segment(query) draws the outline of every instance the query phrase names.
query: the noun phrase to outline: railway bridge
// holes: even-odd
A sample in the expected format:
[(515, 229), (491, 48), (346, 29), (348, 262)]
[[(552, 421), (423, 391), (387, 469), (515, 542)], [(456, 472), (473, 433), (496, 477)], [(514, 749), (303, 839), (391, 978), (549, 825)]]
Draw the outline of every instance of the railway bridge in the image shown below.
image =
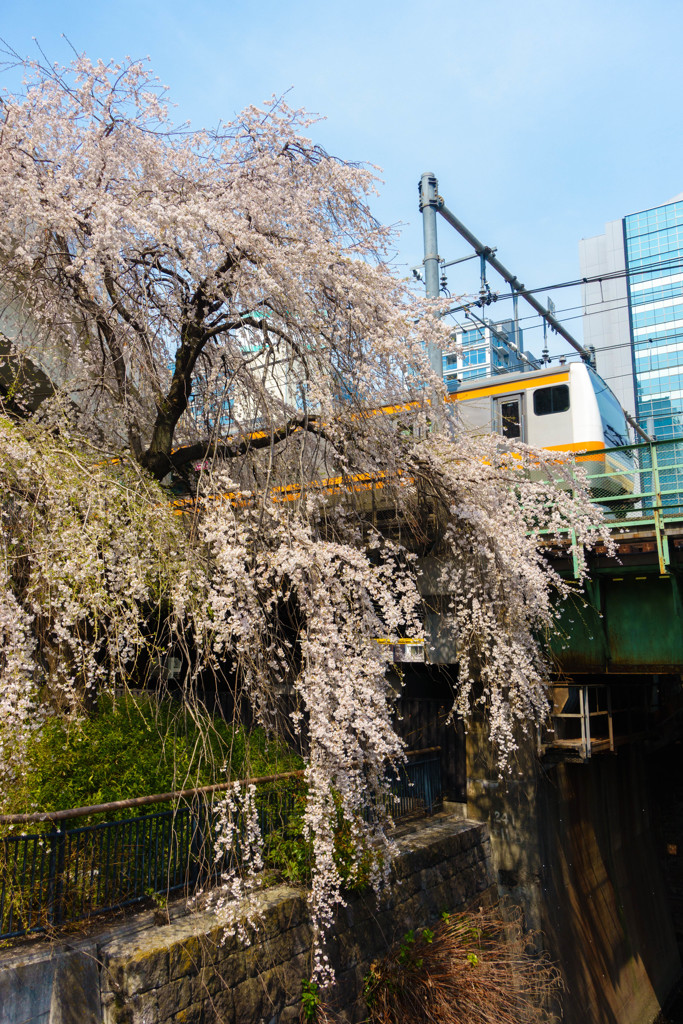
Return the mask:
[[(544, 754), (571, 756), (584, 760), (603, 750), (613, 752), (618, 745), (644, 732), (661, 742), (682, 723), (681, 675), (683, 671), (683, 438), (635, 445), (619, 450), (634, 461), (629, 495), (601, 495), (603, 474), (591, 478), (595, 498), (604, 508), (615, 546), (613, 553), (600, 544), (589, 555), (589, 576), (583, 588), (565, 603), (558, 633), (550, 641), (559, 669), (554, 685), (554, 735), (543, 744)], [(565, 577), (572, 578), (578, 569), (565, 550), (557, 548), (554, 563)]]
[[(599, 544), (589, 555), (589, 578), (564, 605), (557, 635), (551, 639), (558, 670), (551, 682), (553, 730), (520, 744), (518, 770), (502, 780), (492, 760), (483, 723), (469, 730), (466, 754), (466, 815), (489, 822), (499, 889), (524, 907), (528, 920), (543, 931), (550, 952), (561, 965), (570, 996), (565, 1003), (565, 1023), (636, 1024), (652, 1020), (681, 976), (683, 939), (683, 723), (683, 439), (635, 445), (620, 451), (633, 462), (629, 485), (621, 495), (592, 475), (593, 491), (610, 524), (615, 552)], [(554, 564), (567, 579), (576, 578), (577, 568), (566, 545), (554, 548)]]

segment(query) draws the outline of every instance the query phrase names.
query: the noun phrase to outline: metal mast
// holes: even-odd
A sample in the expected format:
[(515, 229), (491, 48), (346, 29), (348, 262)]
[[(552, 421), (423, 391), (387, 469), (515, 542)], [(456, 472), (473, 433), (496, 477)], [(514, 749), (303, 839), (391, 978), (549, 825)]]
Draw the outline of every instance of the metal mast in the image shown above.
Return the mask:
[(585, 362), (592, 363), (592, 353), (581, 345), (563, 326), (546, 307), (536, 300), (535, 296), (527, 293), (524, 286), (515, 275), (510, 272), (498, 259), (491, 248), (485, 245), (446, 207), (442, 197), (437, 195), (437, 207), (438, 211), (448, 223), (458, 231), (475, 250), (479, 254), (490, 264), (511, 287), (515, 304), (520, 295), (526, 300), (554, 331), (563, 337), (579, 354)]
[[(438, 251), (436, 215), (438, 206), (437, 180), (434, 174), (430, 172), (424, 172), (421, 177), (419, 185), (419, 207), (423, 217), (424, 257), (423, 261), (426, 293), (427, 297), (438, 298), (440, 293), (439, 270), (440, 261)], [(443, 374), (442, 351), (437, 345), (430, 343), (428, 347), (428, 354), (432, 370), (441, 378)]]

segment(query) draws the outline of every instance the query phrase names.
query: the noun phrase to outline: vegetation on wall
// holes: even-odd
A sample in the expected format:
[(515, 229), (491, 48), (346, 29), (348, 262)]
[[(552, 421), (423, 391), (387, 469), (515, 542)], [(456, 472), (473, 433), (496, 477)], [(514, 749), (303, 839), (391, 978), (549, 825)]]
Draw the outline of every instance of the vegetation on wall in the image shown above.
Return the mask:
[(365, 993), (369, 1014), (369, 1024), (459, 1024), (544, 1024), (558, 1020), (554, 1013), (561, 986), (559, 970), (543, 955), (533, 951), (534, 936), (523, 931), (521, 909), (504, 906), (476, 912), (451, 914), (445, 913), (433, 929), (426, 928), (408, 932), (384, 959), (374, 964), (365, 980)]
[[(239, 779), (285, 773), (303, 768), (303, 760), (276, 738), (257, 728), (249, 732), (242, 726), (231, 727), (220, 717), (207, 716), (197, 721), (181, 703), (143, 693), (118, 695), (116, 699), (106, 693), (99, 698), (97, 710), (71, 721), (52, 717), (31, 736), (25, 755), (24, 771), (5, 798), (4, 813), (30, 813), (34, 811), (54, 811), (112, 802), (223, 782), (227, 778)], [(108, 813), (107, 818), (146, 814), (158, 809), (158, 805)]]

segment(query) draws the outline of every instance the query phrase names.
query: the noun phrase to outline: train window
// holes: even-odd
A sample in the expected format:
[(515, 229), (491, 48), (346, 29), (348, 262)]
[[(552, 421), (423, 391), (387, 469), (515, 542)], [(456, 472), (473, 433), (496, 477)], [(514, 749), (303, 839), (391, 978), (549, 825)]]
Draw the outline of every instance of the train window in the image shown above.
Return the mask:
[(568, 411), (570, 404), (569, 387), (565, 384), (553, 386), (534, 390), (533, 401), (534, 415), (541, 416)]
[(500, 406), (501, 418), (501, 426), (503, 436), (509, 439), (519, 438), (521, 434), (520, 409), (519, 400), (512, 400), (514, 401), (502, 402)]

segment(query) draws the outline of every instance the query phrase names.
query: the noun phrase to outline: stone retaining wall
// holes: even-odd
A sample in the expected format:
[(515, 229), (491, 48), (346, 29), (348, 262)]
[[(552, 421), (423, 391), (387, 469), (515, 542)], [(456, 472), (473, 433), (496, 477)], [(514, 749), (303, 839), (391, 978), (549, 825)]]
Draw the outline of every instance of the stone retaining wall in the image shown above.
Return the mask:
[[(164, 925), (141, 927), (134, 934), (113, 932), (89, 946), (98, 965), (99, 1000), (102, 1024), (292, 1024), (298, 1021), (302, 979), (310, 977), (311, 928), (304, 894), (291, 886), (277, 886), (258, 896), (261, 925), (248, 948), (232, 937), (227, 939), (213, 912), (196, 912)], [(489, 903), (497, 899), (487, 826), (448, 816), (438, 816), (413, 827), (398, 839), (399, 853), (393, 865), (395, 883), (379, 907), (373, 895), (353, 896), (339, 912), (327, 951), (338, 977), (330, 999), (343, 1020), (356, 1023), (365, 1017), (361, 986), (371, 963), (408, 930), (433, 924), (442, 911)], [(53, 1006), (49, 1021), (66, 1021), (70, 1019)], [(68, 986), (61, 985), (65, 995), (51, 1004), (68, 1002)], [(3, 965), (0, 960), (0, 990)]]

